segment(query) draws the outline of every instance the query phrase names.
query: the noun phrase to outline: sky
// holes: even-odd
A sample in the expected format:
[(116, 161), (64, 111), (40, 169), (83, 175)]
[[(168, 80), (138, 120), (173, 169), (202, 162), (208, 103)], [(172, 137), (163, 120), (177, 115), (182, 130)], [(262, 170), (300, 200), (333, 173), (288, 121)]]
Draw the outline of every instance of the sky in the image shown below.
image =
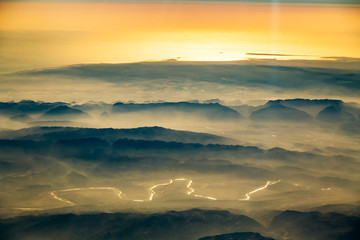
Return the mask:
[[(250, 2), (232, 1), (82, 1), (1, 1), (0, 10), (0, 73), (83, 63), (120, 63), (144, 61), (156, 61), (166, 59), (175, 59), (183, 61), (223, 61), (247, 59), (250, 53), (283, 54), (282, 58), (316, 59), (330, 56), (360, 58), (360, 8), (356, 5), (359, 1), (345, 1), (351, 4), (339, 4), (339, 1), (285, 1), (294, 3), (279, 3), (284, 1)], [(274, 58), (274, 55), (250, 55), (250, 57)]]

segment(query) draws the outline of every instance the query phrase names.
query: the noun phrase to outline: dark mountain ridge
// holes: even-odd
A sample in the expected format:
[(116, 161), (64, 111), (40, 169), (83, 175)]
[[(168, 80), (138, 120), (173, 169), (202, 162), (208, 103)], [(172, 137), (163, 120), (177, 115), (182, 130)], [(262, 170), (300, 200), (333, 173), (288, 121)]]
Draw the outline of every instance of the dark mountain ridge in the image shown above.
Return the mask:
[(88, 117), (90, 116), (86, 113), (80, 110), (70, 107), (66, 105), (61, 105), (56, 107), (55, 107), (45, 112), (44, 112), (43, 116), (50, 117), (60, 117), (64, 116), (73, 117)]
[(208, 234), (220, 234), (235, 231), (263, 231), (264, 227), (252, 219), (243, 215), (238, 215), (225, 211), (207, 210), (194, 209), (180, 212), (173, 211), (164, 213), (145, 214), (133, 213), (112, 213), (88, 214), (78, 215), (72, 214), (20, 217), (9, 219), (4, 219), (0, 221), (0, 238), (6, 240), (17, 239), (17, 240), (33, 238), (36, 239), (50, 239), (54, 240), (59, 239), (112, 239), (133, 240), (137, 239), (148, 240), (181, 240), (186, 239), (191, 240), (195, 240)]
[(252, 120), (261, 121), (292, 121), (299, 122), (308, 121), (314, 119), (309, 114), (303, 111), (299, 110), (295, 108), (287, 107), (283, 105), (279, 102), (273, 101), (266, 103), (265, 108), (263, 108), (255, 111), (251, 113), (250, 117)]
[(55, 240), (60, 239), (111, 239), (133, 240), (137, 239), (152, 240), (181, 240), (185, 239), (190, 240), (267, 240), (278, 239), (343, 240), (356, 240), (360, 235), (360, 219), (337, 213), (302, 212), (287, 210), (282, 212), (274, 217), (269, 227), (265, 228), (253, 219), (246, 216), (218, 210), (210, 210), (192, 209), (190, 210), (148, 214), (144, 213), (106, 213), (72, 214), (26, 216), (4, 219), (0, 219), (0, 238), (6, 240), (39, 239), (44, 240), (51, 239)]
[(204, 116), (210, 119), (239, 119), (243, 118), (240, 113), (232, 109), (217, 103), (203, 103), (181, 102), (175, 102), (153, 103), (141, 104), (129, 103), (125, 103), (119, 102), (114, 104), (112, 108), (112, 112), (117, 113), (124, 113), (145, 111), (153, 113), (155, 112), (172, 115), (177, 112), (188, 114), (196, 114), (200, 116)]
[(270, 229), (275, 232), (276, 232), (282, 236), (292, 236), (292, 239), (327, 240), (332, 239), (341, 240), (339, 239), (354, 240), (359, 239), (360, 233), (360, 218), (352, 217), (337, 213), (332, 212), (328, 213), (312, 212), (300, 212), (287, 210), (274, 217), (270, 225)]
[(205, 144), (214, 143), (227, 143), (231, 141), (230, 139), (215, 135), (204, 133), (199, 133), (195, 132), (174, 130), (155, 126), (156, 127), (144, 127), (125, 129), (103, 128), (84, 128), (62, 127), (36, 127), (18, 130), (0, 132), (0, 136), (3, 138), (9, 136), (13, 139), (30, 140), (60, 140), (65, 139), (88, 138), (100, 138), (112, 142), (116, 141), (118, 139), (123, 138), (137, 140), (153, 140), (170, 141), (188, 143), (201, 143)]
[(59, 106), (66, 105), (67, 105), (67, 103), (61, 102), (47, 102), (37, 101), (27, 100), (23, 100), (19, 102), (0, 102), (0, 113), (9, 115), (20, 114), (27, 113), (25, 114), (39, 113), (50, 110), (51, 109)]
[(205, 237), (198, 240), (273, 240), (275, 239), (271, 238), (264, 237), (258, 233), (250, 232), (239, 232), (235, 233), (231, 233), (214, 236)]

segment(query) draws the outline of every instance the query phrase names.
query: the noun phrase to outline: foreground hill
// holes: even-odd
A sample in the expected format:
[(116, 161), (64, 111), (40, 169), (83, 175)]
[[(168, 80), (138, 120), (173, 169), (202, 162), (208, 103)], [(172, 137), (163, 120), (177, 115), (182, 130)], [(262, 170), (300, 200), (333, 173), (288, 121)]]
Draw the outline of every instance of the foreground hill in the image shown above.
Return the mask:
[(90, 239), (101, 239), (114, 240), (112, 239), (133, 240), (137, 239), (146, 240), (195, 240), (201, 237), (211, 234), (219, 234), (236, 231), (262, 231), (265, 229), (261, 225), (254, 220), (246, 216), (233, 214), (226, 211), (210, 211), (194, 209), (192, 210), (177, 212), (173, 211), (164, 213), (146, 214), (126, 213), (102, 214), (85, 214), (81, 215), (69, 214), (44, 216), (22, 217), (2, 220), (0, 223), (0, 238), (4, 240), (10, 240), (15, 239), (19, 240), (28, 239), (50, 240), (67, 239), (87, 240)]
[(264, 237), (258, 233), (248, 232), (239, 232), (235, 233), (225, 234), (215, 236), (205, 237), (198, 240), (273, 240), (275, 239), (271, 238)]
[(193, 209), (189, 210), (147, 214), (143, 213), (102, 213), (80, 214), (65, 214), (30, 216), (11, 218), (0, 220), (0, 238), (4, 240), (16, 240), (35, 239), (41, 240), (76, 239), (104, 239), (111, 240), (115, 239), (130, 240), (198, 240), (283, 240), (287, 239), (296, 240), (300, 239), (319, 240), (354, 240), (359, 239), (360, 233), (359, 229), (360, 219), (336, 213), (322, 214), (318, 212), (308, 212), (284, 211), (274, 217), (269, 227), (265, 228), (256, 221), (246, 216), (232, 213), (222, 210), (207, 210)]
[(292, 239), (296, 240), (300, 239), (317, 240), (328, 240), (332, 239), (355, 240), (360, 238), (360, 219), (355, 217), (350, 217), (342, 214), (331, 212), (333, 213), (306, 212), (290, 211), (286, 211), (274, 217), (270, 225), (270, 229), (275, 232), (276, 232), (282, 236), (291, 236)]

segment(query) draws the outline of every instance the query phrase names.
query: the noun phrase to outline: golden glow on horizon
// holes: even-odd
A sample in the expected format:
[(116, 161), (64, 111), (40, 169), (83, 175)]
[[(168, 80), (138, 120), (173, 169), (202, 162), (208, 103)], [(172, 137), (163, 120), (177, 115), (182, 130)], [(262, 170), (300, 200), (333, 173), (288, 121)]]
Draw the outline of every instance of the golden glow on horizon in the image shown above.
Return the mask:
[(14, 64), (24, 65), (32, 63), (41, 67), (51, 62), (55, 65), (95, 62), (127, 62), (176, 58), (185, 61), (197, 60), (204, 61), (226, 61), (246, 58), (248, 52), (308, 55), (302, 58), (314, 58), (322, 56), (360, 57), (360, 8), (346, 5), (333, 6), (281, 4), (212, 4), (203, 3), (181, 4), (171, 4), (161, 3), (155, 4), (93, 3), (0, 3), (0, 27), (2, 43), (0, 57), (6, 59), (15, 59)]

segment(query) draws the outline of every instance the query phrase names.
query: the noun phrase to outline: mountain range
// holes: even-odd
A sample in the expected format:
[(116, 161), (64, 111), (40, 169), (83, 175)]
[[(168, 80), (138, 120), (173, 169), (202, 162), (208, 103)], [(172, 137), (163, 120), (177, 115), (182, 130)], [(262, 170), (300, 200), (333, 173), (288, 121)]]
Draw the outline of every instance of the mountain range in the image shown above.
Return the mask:
[(234, 214), (227, 211), (191, 209), (193, 210), (146, 214), (142, 213), (101, 213), (48, 215), (30, 216), (5, 219), (0, 220), (0, 233), (1, 239), (11, 240), (34, 239), (50, 239), (54, 240), (61, 239), (114, 239), (133, 240), (137, 239), (152, 240), (172, 239), (205, 240), (239, 240), (308, 239), (326, 240), (333, 239), (342, 239), (353, 240), (358, 239), (360, 233), (359, 229), (360, 219), (355, 217), (350, 217), (337, 213), (323, 214), (316, 212), (306, 212), (284, 211), (274, 217), (269, 227), (264, 227), (256, 221), (243, 215)]

